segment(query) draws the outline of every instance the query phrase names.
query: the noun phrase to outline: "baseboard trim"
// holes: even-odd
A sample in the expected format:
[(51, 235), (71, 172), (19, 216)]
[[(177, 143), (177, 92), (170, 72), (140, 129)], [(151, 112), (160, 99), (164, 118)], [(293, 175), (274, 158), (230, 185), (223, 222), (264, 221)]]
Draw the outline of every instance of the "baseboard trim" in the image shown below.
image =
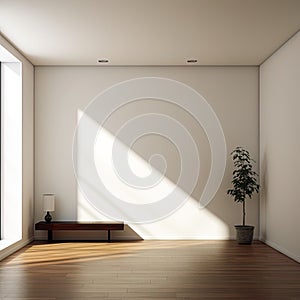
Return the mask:
[[(111, 241), (115, 241), (113, 240), (120, 241), (139, 241), (144, 240), (138, 237), (128, 236), (113, 236), (111, 239)], [(60, 235), (59, 239), (55, 239), (55, 241), (74, 241), (74, 237), (70, 237), (66, 236), (67, 237), (61, 236)], [(35, 241), (47, 241), (47, 236), (36, 235), (34, 238)], [(93, 238), (88, 238), (88, 242), (89, 241), (96, 241), (94, 242), (101, 241), (105, 241), (106, 238), (101, 239)], [(81, 236), (80, 235), (77, 239), (76, 237), (76, 241), (83, 241), (87, 240), (87, 239)]]
[(260, 242), (261, 241), (271, 247), (285, 255), (299, 263), (300, 263), (300, 257), (293, 253), (283, 247), (282, 247), (275, 243), (263, 238), (260, 238)]
[[(144, 236), (143, 238), (138, 236), (112, 235), (111, 241), (112, 240), (123, 241), (127, 241), (150, 240), (155, 240), (159, 241), (161, 240), (165, 241), (166, 240), (190, 240), (209, 241), (207, 240), (214, 241), (219, 241), (236, 240), (236, 236), (225, 236), (203, 237), (198, 237), (176, 236), (178, 237), (170, 236), (161, 236), (157, 237), (149, 236)], [(57, 239), (53, 238), (58, 241), (61, 240), (66, 241), (70, 240), (73, 241), (75, 237), (74, 235), (71, 236), (62, 234)], [(38, 234), (34, 235), (34, 240), (39, 241), (46, 241), (47, 239), (47, 235), (45, 234)], [(94, 241), (105, 240), (106, 238), (105, 234), (104, 236), (99, 239), (94, 237), (96, 236), (92, 236), (88, 237), (88, 240), (91, 241), (96, 240)], [(85, 236), (80, 234), (76, 235), (76, 240), (80, 241), (81, 240), (86, 240)], [(258, 237), (254, 237), (254, 240), (258, 240)]]
[(24, 247), (30, 243), (34, 240), (34, 237), (32, 237), (30, 238), (25, 240), (21, 240), (13, 244), (5, 249), (1, 250), (0, 253), (0, 261), (17, 251)]

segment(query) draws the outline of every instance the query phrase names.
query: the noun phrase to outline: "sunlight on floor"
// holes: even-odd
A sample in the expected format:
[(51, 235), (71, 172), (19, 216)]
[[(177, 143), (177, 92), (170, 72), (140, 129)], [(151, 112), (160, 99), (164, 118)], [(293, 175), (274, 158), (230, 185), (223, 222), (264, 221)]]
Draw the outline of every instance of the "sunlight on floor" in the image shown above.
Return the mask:
[(128, 257), (133, 256), (137, 254), (141, 255), (146, 249), (150, 251), (155, 250), (184, 248), (189, 247), (194, 247), (224, 243), (224, 241), (157, 241), (154, 243), (150, 241), (139, 241), (137, 242), (123, 242), (113, 243), (91, 242), (72, 242), (52, 243), (48, 244), (37, 242), (28, 246), (19, 253), (16, 253), (4, 262), (6, 268), (20, 267), (20, 265), (40, 266), (43, 265), (57, 265), (61, 263), (66, 264), (75, 262), (100, 261), (109, 260), (117, 258)]

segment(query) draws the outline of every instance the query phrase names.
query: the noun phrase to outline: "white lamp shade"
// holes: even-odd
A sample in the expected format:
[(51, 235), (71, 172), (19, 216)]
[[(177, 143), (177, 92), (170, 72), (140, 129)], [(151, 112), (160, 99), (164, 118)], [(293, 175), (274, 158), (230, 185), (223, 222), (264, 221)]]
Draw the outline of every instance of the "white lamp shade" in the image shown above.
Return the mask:
[(53, 194), (43, 194), (44, 205), (43, 207), (45, 212), (50, 211), (48, 212), (53, 211), (55, 210), (55, 195)]

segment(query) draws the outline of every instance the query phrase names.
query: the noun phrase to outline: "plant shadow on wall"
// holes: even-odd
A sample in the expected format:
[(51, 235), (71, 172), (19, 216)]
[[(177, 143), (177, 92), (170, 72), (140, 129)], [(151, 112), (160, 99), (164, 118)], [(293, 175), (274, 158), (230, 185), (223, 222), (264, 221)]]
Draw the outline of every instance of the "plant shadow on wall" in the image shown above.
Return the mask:
[[(192, 193), (187, 192), (184, 185), (178, 187), (177, 183), (181, 168), (180, 152), (166, 137), (153, 134), (144, 135), (131, 144), (118, 136), (118, 131), (124, 124), (138, 115), (152, 111), (158, 111), (162, 114), (170, 114), (170, 105), (156, 100), (151, 99), (124, 106), (116, 111), (102, 127), (90, 117), (90, 126), (101, 130), (101, 138), (96, 137), (94, 158), (98, 174), (105, 182), (106, 189), (116, 196), (128, 202), (143, 205), (161, 198), (176, 188), (181, 196), (188, 200), (177, 210), (173, 211), (165, 218), (145, 224), (130, 224), (131, 228), (144, 239), (186, 239), (191, 238), (210, 239), (229, 238), (228, 223), (207, 207), (199, 209), (199, 201), (210, 170), (211, 153), (208, 140), (204, 131), (194, 119), (186, 112), (181, 110), (176, 106), (172, 107), (172, 116), (187, 128), (197, 145), (201, 163), (198, 180)], [(131, 188), (116, 175), (111, 156), (113, 143), (120, 143), (124, 151), (128, 153), (130, 166), (136, 175), (142, 178), (154, 171), (161, 179), (158, 186), (153, 189), (143, 190)], [(78, 215), (79, 219), (103, 220), (107, 217), (87, 201), (85, 195), (78, 190)], [(100, 201), (110, 201), (107, 193), (89, 178), (82, 178), (94, 191)], [(158, 153), (165, 158), (167, 169), (149, 159), (153, 153)], [(111, 203), (116, 212), (122, 208)], [(80, 144), (83, 138), (79, 133), (77, 143)], [(132, 211), (122, 211), (130, 218)], [(83, 155), (90, 154), (78, 153), (77, 161)], [(84, 113), (80, 110), (78, 114), (80, 118)], [(216, 210), (220, 216), (222, 209)], [(219, 196), (223, 193), (219, 191)], [(147, 213), (152, 214), (151, 210)]]
[(239, 244), (251, 244), (253, 239), (254, 226), (246, 225), (246, 202), (247, 198), (251, 199), (254, 193), (258, 193), (260, 187), (257, 182), (258, 174), (253, 170), (253, 166), (252, 164), (256, 162), (250, 157), (249, 151), (241, 147), (237, 147), (231, 154), (234, 162), (234, 167), (232, 183), (233, 187), (232, 189), (228, 189), (227, 194), (231, 195), (236, 203), (242, 203), (243, 211), (243, 225), (236, 225), (235, 227), (237, 231), (237, 240)]

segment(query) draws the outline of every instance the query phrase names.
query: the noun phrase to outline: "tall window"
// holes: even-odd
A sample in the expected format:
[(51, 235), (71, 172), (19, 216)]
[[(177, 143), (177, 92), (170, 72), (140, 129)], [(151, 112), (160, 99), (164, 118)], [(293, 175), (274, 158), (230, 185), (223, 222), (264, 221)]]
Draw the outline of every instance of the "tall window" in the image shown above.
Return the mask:
[(1, 204), (2, 202), (2, 153), (1, 155), (2, 151), (2, 97), (1, 99), (2, 91), (2, 82), (1, 77), (2, 71), (1, 60), (0, 62), (0, 241), (2, 238), (2, 225), (1, 227), (2, 221), (1, 214), (2, 208), (1, 210), (2, 206)]
[(21, 62), (3, 47), (0, 44), (0, 61), (1, 73), (0, 77), (1, 87), (0, 93), (1, 97), (0, 114), (1, 118), (0, 127), (1, 146), (0, 148), (1, 158), (0, 162), (1, 170), (1, 180), (0, 189), (1, 201), (0, 205), (1, 213), (1, 221), (0, 219), (1, 233), (0, 250), (4, 247), (21, 239), (22, 237), (22, 66)]

